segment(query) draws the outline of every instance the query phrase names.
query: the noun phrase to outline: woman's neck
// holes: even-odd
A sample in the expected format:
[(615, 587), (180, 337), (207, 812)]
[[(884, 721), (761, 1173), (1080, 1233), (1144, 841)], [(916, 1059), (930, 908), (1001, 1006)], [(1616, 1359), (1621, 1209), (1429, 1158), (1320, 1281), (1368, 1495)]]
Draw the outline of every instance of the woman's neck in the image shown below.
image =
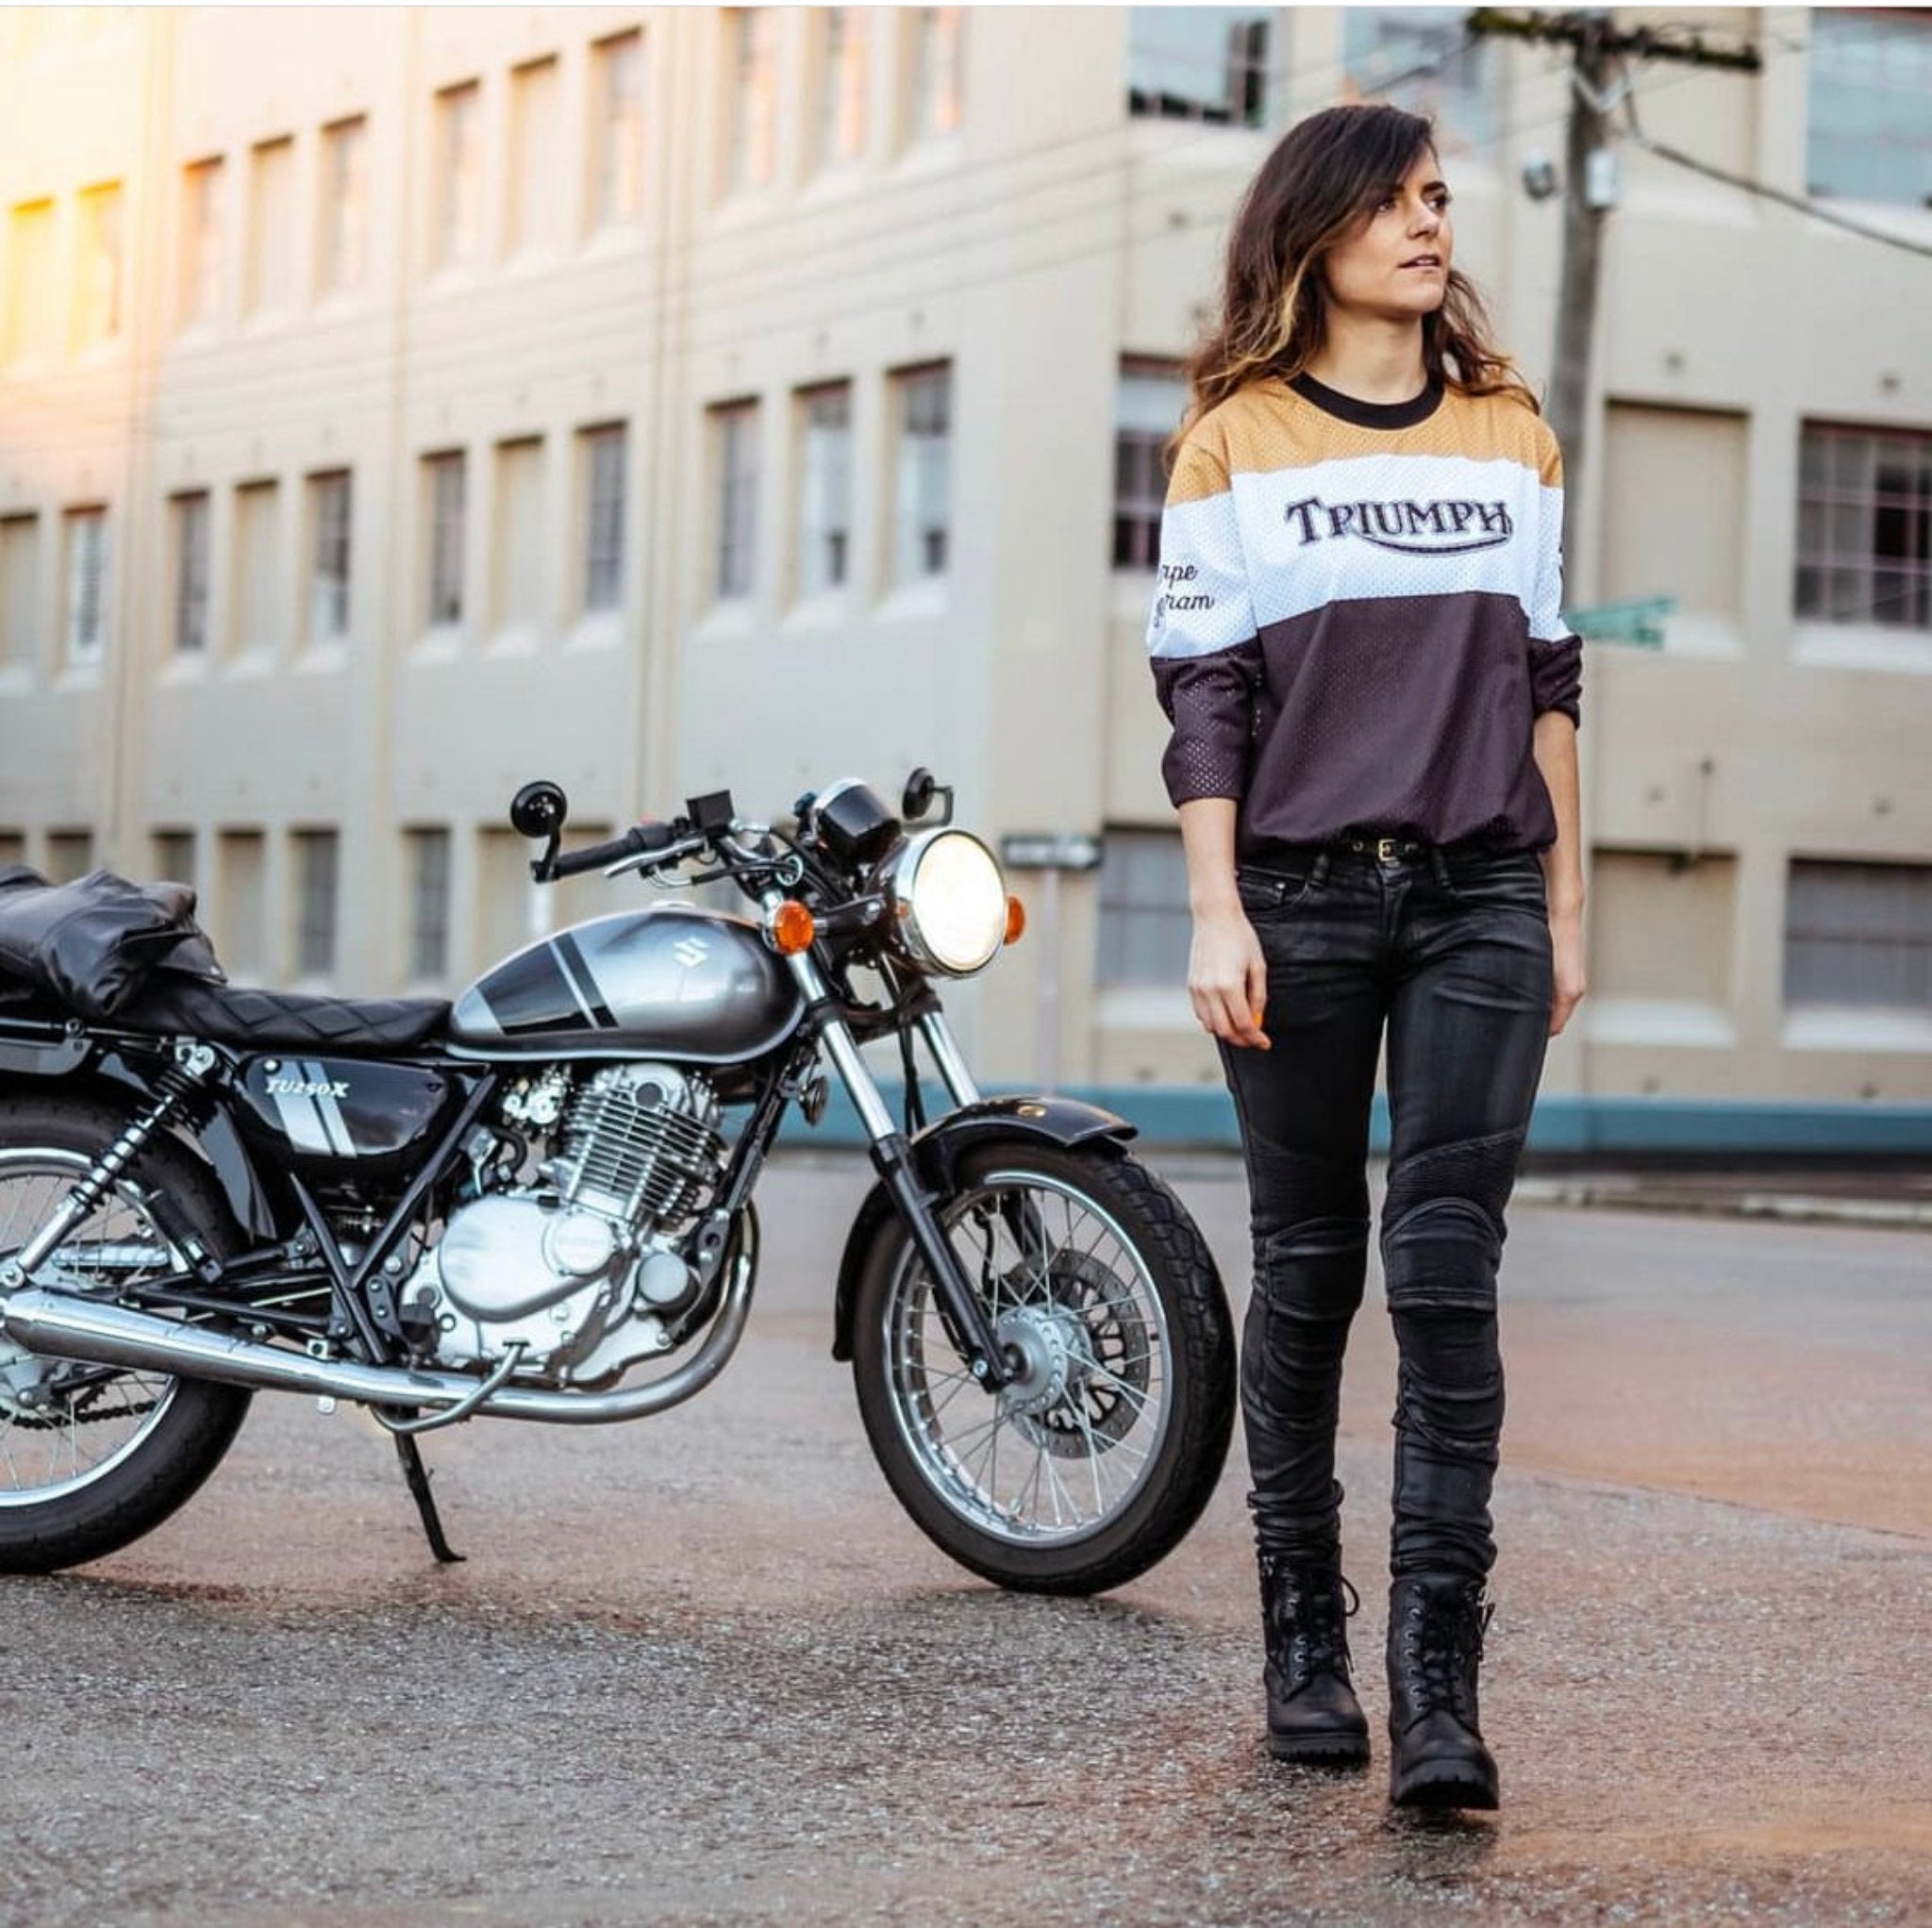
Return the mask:
[(1307, 373), (1324, 385), (1356, 399), (1373, 403), (1398, 403), (1413, 399), (1426, 385), (1427, 372), (1423, 354), (1421, 324), (1416, 321), (1330, 314), (1324, 342), (1307, 365)]

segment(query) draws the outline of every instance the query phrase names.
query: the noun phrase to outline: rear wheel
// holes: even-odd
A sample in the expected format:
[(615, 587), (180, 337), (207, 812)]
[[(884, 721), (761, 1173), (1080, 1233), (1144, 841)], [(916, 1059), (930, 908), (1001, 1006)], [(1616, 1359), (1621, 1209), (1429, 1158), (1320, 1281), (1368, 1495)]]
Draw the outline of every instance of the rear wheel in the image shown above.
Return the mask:
[(854, 1378), (869, 1438), (889, 1483), (918, 1524), (957, 1561), (1013, 1589), (1085, 1594), (1125, 1583), (1166, 1555), (1199, 1517), (1224, 1464), (1235, 1404), (1234, 1338), (1224, 1292), (1204, 1240), (1174, 1192), (1137, 1161), (1111, 1152), (1067, 1151), (1030, 1144), (982, 1147), (960, 1156), (958, 1193), (940, 1208), (941, 1222), (1019, 1374), (991, 1396), (975, 1382), (940, 1308), (930, 1274), (901, 1222), (890, 1220), (867, 1258), (855, 1302)]
[[(249, 1405), (248, 1390), (153, 1372), (85, 1365), (27, 1352), (0, 1334), (0, 1572), (47, 1571), (101, 1557), (153, 1529), (193, 1494), (226, 1452)], [(190, 1270), (181, 1244), (191, 1233), (218, 1255), (234, 1249), (226, 1214), (206, 1177), (180, 1148), (157, 1138), (40, 1269), (36, 1285), (111, 1300), (140, 1281)], [(0, 1099), (0, 1265), (49, 1218), (126, 1122), (107, 1106), (89, 1101), (10, 1095)]]

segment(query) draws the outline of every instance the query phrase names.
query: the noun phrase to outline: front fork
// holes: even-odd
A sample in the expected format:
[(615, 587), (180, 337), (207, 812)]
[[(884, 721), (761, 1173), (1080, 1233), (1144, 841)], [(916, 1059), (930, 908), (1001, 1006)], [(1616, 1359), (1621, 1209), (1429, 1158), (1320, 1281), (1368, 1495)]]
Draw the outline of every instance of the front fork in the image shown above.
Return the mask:
[[(819, 1037), (862, 1122), (874, 1166), (930, 1272), (953, 1332), (963, 1344), (968, 1369), (984, 1389), (997, 1391), (1015, 1377), (984, 1304), (935, 1215), (936, 1197), (922, 1181), (908, 1140), (900, 1131), (809, 950), (792, 954), (787, 961), (808, 1004)], [(935, 1007), (920, 1018), (918, 1026), (956, 1107), (977, 1103), (980, 1095), (942, 1013)]]

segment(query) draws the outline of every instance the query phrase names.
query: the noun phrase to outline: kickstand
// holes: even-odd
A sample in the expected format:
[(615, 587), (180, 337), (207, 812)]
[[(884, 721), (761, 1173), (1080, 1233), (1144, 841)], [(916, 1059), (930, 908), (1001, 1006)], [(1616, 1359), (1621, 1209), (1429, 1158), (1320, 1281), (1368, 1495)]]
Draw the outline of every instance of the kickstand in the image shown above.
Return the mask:
[(452, 1550), (445, 1537), (432, 1492), (429, 1478), (414, 1438), (405, 1434), (395, 1434), (394, 1442), (408, 1488), (417, 1505), (425, 1533), (436, 1561), (444, 1564), (463, 1563), (465, 1557)]

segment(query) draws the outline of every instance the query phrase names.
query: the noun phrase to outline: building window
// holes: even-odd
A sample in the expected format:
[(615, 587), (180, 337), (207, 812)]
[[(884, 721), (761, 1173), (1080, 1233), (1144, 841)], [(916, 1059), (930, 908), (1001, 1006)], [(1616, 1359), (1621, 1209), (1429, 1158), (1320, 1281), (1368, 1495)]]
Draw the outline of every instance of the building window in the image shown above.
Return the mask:
[(276, 567), (279, 524), (279, 491), (276, 484), (267, 480), (236, 488), (232, 597), (232, 652), (273, 651), (280, 636)]
[(758, 506), (758, 403), (745, 401), (713, 409), (719, 480), (716, 591), (720, 598), (748, 597), (753, 591)]
[(154, 875), (158, 879), (177, 883), (193, 888), (195, 883), (195, 834), (191, 830), (156, 831), (152, 839)]
[(1153, 570), (1158, 559), (1160, 524), (1166, 490), (1163, 452), (1185, 409), (1189, 391), (1185, 377), (1170, 364), (1132, 358), (1123, 363), (1116, 406), (1116, 463), (1112, 561), (1115, 568)]
[(1923, 8), (1834, 9), (1815, 8), (1808, 12), (1808, 105), (1807, 175), (1810, 193), (1920, 207), (1932, 205), (1932, 15)]
[(817, 163), (821, 168), (854, 161), (862, 155), (865, 140), (870, 15), (866, 9), (841, 7), (824, 9), (819, 122), (817, 139)]
[(286, 138), (257, 145), (252, 149), (245, 311), (250, 315), (285, 312), (295, 305), (294, 143)]
[(336, 956), (339, 836), (332, 830), (297, 831), (292, 838), (295, 859), (295, 971), (299, 978), (326, 978), (333, 972)]
[(593, 207), (596, 224), (603, 226), (634, 223), (642, 211), (643, 53), (641, 33), (634, 30), (595, 43), (592, 48), (594, 155)]
[(914, 142), (947, 133), (960, 125), (961, 114), (963, 8), (957, 7), (918, 8), (913, 24), (914, 41), (910, 135)]
[(0, 517), (0, 671), (31, 667), (39, 657), (38, 616), (39, 603), (39, 517), (31, 513)]
[(1129, 9), (1128, 106), (1131, 115), (1259, 127), (1267, 125), (1269, 110), (1268, 81), (1274, 10), (1206, 6), (1197, 8), (1133, 8)]
[(225, 969), (240, 982), (261, 976), (265, 972), (268, 933), (265, 836), (258, 830), (224, 830), (217, 835), (215, 855), (216, 875), (215, 909), (217, 951)]
[(1886, 432), (1807, 423), (1802, 429), (1795, 613), (1824, 623), (1932, 628), (1932, 434)]
[(480, 255), (482, 208), (480, 125), (481, 86), (472, 82), (441, 91), (436, 97), (436, 202), (433, 265), (440, 269), (473, 264)]
[(733, 191), (769, 187), (775, 175), (776, 84), (775, 12), (769, 7), (730, 9), (725, 15), (731, 38), (730, 141), (726, 178)]
[(7, 357), (10, 362), (51, 354), (55, 346), (56, 314), (53, 273), (55, 205), (50, 199), (15, 207), (11, 214), (6, 295)]
[(627, 433), (623, 424), (585, 430), (580, 438), (584, 511), (584, 567), (581, 606), (586, 612), (618, 608), (623, 599), (624, 554), (626, 496)]
[(118, 338), (123, 328), (123, 190), (117, 182), (82, 192), (78, 200), (79, 224), (75, 317), (75, 348), (85, 349)]
[(507, 254), (549, 251), (556, 245), (561, 185), (558, 168), (558, 78), (557, 58), (548, 58), (515, 68), (511, 73), (509, 179), (505, 246)]
[(1932, 864), (1892, 862), (1847, 862), (1795, 858), (1790, 864), (1786, 902), (1784, 997), (1788, 1004), (1827, 1004), (1932, 1010)]
[(522, 439), (499, 443), (496, 450), (495, 527), (493, 547), (493, 618), (498, 628), (532, 629), (543, 622), (543, 447), (541, 439)]
[(321, 225), (318, 266), (318, 284), (323, 294), (349, 293), (362, 289), (367, 267), (367, 120), (357, 116), (323, 129), (321, 158)]
[(171, 499), (174, 532), (174, 573), (175, 594), (174, 645), (177, 655), (204, 654), (208, 643), (209, 564), (209, 495), (205, 490), (178, 494)]
[(1179, 831), (1108, 829), (1103, 839), (1096, 981), (1105, 986), (1158, 986), (1175, 988), (1185, 985), (1192, 929), (1184, 853)]
[(1494, 58), (1491, 42), (1470, 37), (1457, 11), (1427, 8), (1349, 8), (1342, 9), (1347, 93), (1353, 97), (1386, 101), (1438, 121), (1446, 151), (1463, 151), (1488, 142), (1494, 135)]
[(223, 160), (212, 158), (186, 167), (183, 176), (183, 206), (179, 295), (179, 314), (182, 325), (213, 321), (220, 312), (224, 268), (221, 198), (224, 183)]
[(45, 873), (49, 882), (57, 885), (72, 882), (87, 874), (93, 866), (92, 833), (86, 830), (58, 830), (50, 832), (46, 839), (47, 859)]
[(466, 464), (462, 451), (439, 454), (425, 458), (428, 536), (426, 622), (432, 626), (458, 624), (462, 621), (465, 563), (465, 526)]
[(407, 831), (411, 903), (409, 976), (416, 981), (441, 981), (448, 968), (450, 892), (450, 834), (447, 829), (434, 828)]
[(894, 375), (897, 454), (894, 479), (893, 582), (902, 585), (943, 574), (948, 565), (951, 366), (944, 364)]
[(851, 384), (842, 381), (800, 392), (803, 435), (799, 510), (798, 592), (806, 598), (846, 583), (850, 565), (851, 486)]
[(315, 474), (309, 478), (310, 557), (308, 640), (312, 644), (346, 638), (350, 624), (352, 485), (349, 471)]
[(105, 650), (108, 553), (107, 516), (104, 507), (94, 507), (68, 510), (65, 520), (67, 569), (66, 600), (66, 659), (70, 666), (82, 667), (99, 663)]

